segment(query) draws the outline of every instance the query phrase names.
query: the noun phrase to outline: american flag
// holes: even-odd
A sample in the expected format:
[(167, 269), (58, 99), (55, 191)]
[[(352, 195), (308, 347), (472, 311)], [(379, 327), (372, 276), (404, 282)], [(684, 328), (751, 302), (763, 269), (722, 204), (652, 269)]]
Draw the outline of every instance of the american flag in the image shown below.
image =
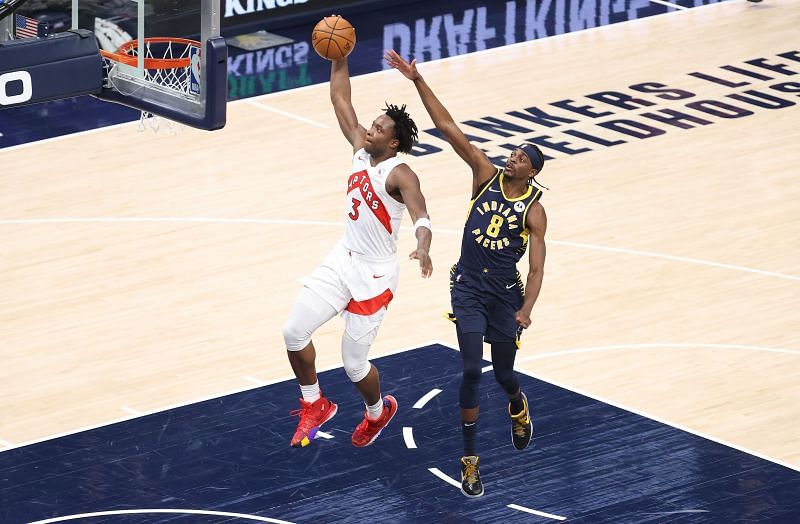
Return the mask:
[(20, 15), (16, 15), (16, 30), (15, 32), (16, 38), (21, 38), (38, 37), (39, 27), (39, 23), (36, 19), (30, 18)]

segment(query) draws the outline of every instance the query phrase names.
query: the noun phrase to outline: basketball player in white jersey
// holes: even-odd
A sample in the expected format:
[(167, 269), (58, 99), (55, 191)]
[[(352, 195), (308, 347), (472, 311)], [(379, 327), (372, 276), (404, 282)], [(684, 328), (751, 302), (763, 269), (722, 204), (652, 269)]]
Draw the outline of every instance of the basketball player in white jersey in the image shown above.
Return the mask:
[(402, 216), (406, 208), (415, 224), (414, 231), (418, 246), (409, 257), (418, 260), (423, 279), (433, 273), (429, 250), (432, 236), (430, 221), (417, 175), (396, 156), (398, 152), (409, 153), (418, 130), (403, 106), (387, 105), (386, 111), (374, 120), (369, 130), (360, 125), (352, 104), (347, 58), (332, 63), (330, 89), (331, 100), (342, 132), (353, 148), (353, 165), (346, 184), (345, 215), (345, 233), (320, 266), (303, 281), (304, 286), (297, 297), (283, 331), (289, 360), (301, 388), (300, 409), (292, 413), (301, 417), (290, 445), (294, 447), (305, 447), (316, 437), (320, 427), (337, 413), (337, 405), (322, 395), (315, 368), (315, 349), (310, 337), (314, 331), (337, 314), (342, 314), (346, 324), (341, 346), (344, 369), (362, 396), (366, 406), (364, 418), (351, 435), (353, 445), (363, 447), (371, 444), (397, 412), (397, 402), (391, 394), (382, 397), (378, 369), (367, 360), (368, 351), (375, 338), (384, 313), (396, 290), (399, 266), (396, 255), (398, 233)]

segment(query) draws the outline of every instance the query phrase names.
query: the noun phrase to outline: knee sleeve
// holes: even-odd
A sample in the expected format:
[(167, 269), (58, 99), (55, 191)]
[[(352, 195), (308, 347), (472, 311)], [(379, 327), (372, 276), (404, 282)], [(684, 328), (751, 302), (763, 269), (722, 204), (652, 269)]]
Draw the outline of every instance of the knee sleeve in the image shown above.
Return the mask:
[(336, 315), (336, 310), (315, 293), (304, 286), (296, 299), (289, 316), (283, 328), (283, 335), (287, 350), (292, 351), (299, 351), (307, 346), (314, 331), (320, 326)]
[(459, 391), (459, 402), (461, 408), (468, 409), (478, 407), (479, 401), (479, 384), (481, 379), (482, 371), (483, 335), (479, 333), (462, 333), (457, 330), (460, 350), (462, 358), (463, 366), (462, 380)]
[(513, 368), (517, 349), (514, 342), (505, 342), (501, 343), (491, 343), (493, 368), (495, 378), (498, 383), (508, 395), (515, 395), (520, 389), (517, 377)]
[(371, 369), (371, 365), (367, 358), (368, 353), (377, 331), (377, 328), (357, 341), (352, 338), (346, 331), (342, 338), (342, 360), (345, 371), (348, 376), (353, 383), (358, 382), (365, 378)]

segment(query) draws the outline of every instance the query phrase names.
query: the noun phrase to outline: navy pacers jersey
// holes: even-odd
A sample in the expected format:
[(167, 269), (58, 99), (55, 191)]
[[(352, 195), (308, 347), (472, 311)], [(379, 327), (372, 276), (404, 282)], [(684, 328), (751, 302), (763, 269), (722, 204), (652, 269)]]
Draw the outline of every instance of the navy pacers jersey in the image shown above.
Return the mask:
[(526, 251), (528, 240), (528, 231), (525, 225), (525, 220), (529, 207), (541, 198), (541, 190), (531, 185), (523, 195), (517, 198), (507, 198), (502, 190), (503, 170), (498, 168), (495, 174), (478, 192), (471, 204), (462, 239), (460, 266), (476, 271), (503, 274), (516, 274), (516, 264)]

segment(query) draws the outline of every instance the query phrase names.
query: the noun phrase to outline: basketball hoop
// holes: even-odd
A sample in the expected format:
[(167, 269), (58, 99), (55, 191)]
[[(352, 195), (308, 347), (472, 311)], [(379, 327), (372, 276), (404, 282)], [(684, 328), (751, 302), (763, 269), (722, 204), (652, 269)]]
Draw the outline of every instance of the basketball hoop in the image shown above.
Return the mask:
[[(126, 95), (132, 95), (140, 85), (170, 93), (186, 100), (195, 101), (199, 99), (200, 58), (201, 42), (175, 37), (150, 37), (144, 39), (143, 71), (139, 69), (139, 40), (132, 40), (123, 44), (114, 52), (100, 50), (104, 65), (105, 87)], [(141, 111), (140, 131), (146, 127), (158, 132), (160, 117), (149, 112)], [(164, 119), (167, 128), (172, 129), (171, 121)], [(116, 82), (123, 78), (126, 82)]]

